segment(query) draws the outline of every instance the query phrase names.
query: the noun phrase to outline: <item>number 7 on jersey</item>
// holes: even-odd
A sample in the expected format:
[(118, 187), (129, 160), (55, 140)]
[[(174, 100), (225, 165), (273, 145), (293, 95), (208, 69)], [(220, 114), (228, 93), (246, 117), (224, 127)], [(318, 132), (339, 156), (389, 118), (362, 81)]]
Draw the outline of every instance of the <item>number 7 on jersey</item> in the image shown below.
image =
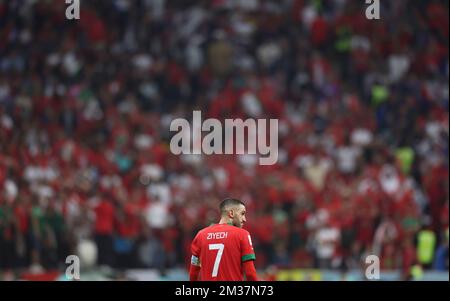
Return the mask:
[(212, 277), (217, 277), (219, 266), (222, 256), (224, 248), (224, 244), (220, 243), (218, 244), (209, 244), (209, 250), (218, 250), (213, 268), (212, 275)]

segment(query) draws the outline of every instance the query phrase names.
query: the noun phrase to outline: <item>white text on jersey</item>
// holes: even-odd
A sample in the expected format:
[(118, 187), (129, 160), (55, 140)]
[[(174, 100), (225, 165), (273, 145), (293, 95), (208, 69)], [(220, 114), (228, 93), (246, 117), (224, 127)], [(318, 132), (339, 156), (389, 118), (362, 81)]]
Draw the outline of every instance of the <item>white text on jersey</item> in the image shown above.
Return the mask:
[(210, 239), (222, 239), (227, 238), (228, 232), (216, 232), (212, 233), (208, 233), (207, 237), (208, 241)]

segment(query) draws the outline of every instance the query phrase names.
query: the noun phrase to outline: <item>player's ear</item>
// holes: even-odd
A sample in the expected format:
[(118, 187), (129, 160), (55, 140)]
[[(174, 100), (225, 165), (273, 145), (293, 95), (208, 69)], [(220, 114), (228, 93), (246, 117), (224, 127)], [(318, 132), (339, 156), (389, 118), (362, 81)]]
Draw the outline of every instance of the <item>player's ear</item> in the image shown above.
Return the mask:
[(230, 218), (233, 218), (234, 216), (234, 210), (232, 209), (228, 211), (228, 214)]

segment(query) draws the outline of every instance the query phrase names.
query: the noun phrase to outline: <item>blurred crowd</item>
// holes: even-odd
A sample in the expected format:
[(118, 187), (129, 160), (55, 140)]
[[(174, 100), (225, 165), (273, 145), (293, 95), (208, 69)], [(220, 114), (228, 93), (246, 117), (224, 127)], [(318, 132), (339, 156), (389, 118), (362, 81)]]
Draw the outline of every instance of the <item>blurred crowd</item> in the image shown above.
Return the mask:
[[(77, 254), (81, 242), (95, 241), (97, 265), (118, 268), (165, 268), (188, 266), (191, 240), (199, 229), (219, 220), (218, 205), (224, 197), (241, 198), (247, 205), (247, 223), (257, 255), (256, 266), (260, 271), (275, 266), (349, 270), (362, 267), (368, 254), (379, 255), (381, 268), (401, 270), (407, 280), (415, 268), (448, 270), (449, 169), (448, 164), (449, 129), (448, 96), (449, 59), (448, 52), (448, 2), (413, 0), (380, 1), (380, 20), (367, 20), (364, 1), (286, 0), (277, 1), (239, 0), (185, 1), (147, 0), (82, 0), (80, 20), (65, 20), (65, 1), (0, 0), (0, 270), (36, 272), (61, 268), (69, 254)], [(252, 155), (171, 155), (169, 123), (177, 117), (192, 118), (192, 110), (201, 110), (205, 118), (277, 118), (279, 122), (279, 161), (273, 166), (260, 166)]]

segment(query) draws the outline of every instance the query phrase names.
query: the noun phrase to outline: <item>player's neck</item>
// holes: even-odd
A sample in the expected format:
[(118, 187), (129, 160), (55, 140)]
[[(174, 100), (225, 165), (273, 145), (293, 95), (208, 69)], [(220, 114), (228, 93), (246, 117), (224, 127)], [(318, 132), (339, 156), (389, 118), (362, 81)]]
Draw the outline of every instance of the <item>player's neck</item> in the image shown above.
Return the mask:
[(220, 222), (219, 220), (219, 224), (222, 224), (233, 225), (232, 221), (228, 219), (224, 218), (221, 218)]

